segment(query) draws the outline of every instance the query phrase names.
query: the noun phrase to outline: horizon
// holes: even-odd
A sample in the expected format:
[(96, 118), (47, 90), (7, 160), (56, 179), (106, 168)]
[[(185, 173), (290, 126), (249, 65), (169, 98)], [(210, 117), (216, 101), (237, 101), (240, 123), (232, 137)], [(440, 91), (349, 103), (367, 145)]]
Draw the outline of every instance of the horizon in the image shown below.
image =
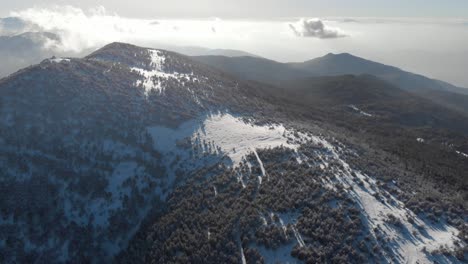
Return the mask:
[[(394, 16), (370, 12), (357, 16), (349, 4), (345, 4), (339, 13), (330, 14), (325, 6), (310, 11), (310, 4), (304, 3), (296, 5), (312, 15), (307, 16), (296, 11), (287, 9), (282, 18), (274, 15), (278, 6), (272, 5), (256, 17), (250, 16), (234, 18), (226, 16), (222, 8), (211, 16), (202, 16), (205, 7), (193, 10), (192, 17), (199, 17), (189, 19), (182, 13), (178, 16), (161, 14), (169, 10), (181, 10), (170, 4), (152, 16), (147, 16), (144, 12), (138, 16), (132, 16), (117, 2), (113, 4), (108, 1), (88, 1), (67, 5), (71, 1), (43, 1), (31, 7), (29, 1), (19, 1), (2, 7), (0, 14), (26, 21), (26, 25), (11, 25), (0, 20), (0, 36), (17, 35), (24, 32), (49, 32), (58, 35), (61, 43), (52, 43), (58, 55), (79, 56), (115, 41), (150, 47), (167, 46), (194, 47), (237, 50), (280, 62), (297, 62), (309, 60), (330, 53), (348, 53), (380, 63), (397, 67), (407, 71), (448, 82), (461, 87), (468, 87), (468, 76), (464, 73), (468, 65), (468, 18), (459, 18), (456, 11), (468, 4), (458, 1), (446, 5), (445, 9), (452, 10), (447, 17), (433, 16), (433, 5), (428, 5), (427, 10), (414, 10), (413, 16), (399, 12), (393, 12)], [(236, 8), (241, 9), (246, 2)], [(318, 4), (325, 5), (319, 1), (314, 1)]]

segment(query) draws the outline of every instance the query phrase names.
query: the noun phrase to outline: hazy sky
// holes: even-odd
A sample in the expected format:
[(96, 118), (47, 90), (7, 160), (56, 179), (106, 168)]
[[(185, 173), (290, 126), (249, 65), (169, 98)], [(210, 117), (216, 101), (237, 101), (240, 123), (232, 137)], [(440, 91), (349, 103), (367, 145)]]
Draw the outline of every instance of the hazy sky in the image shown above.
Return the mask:
[[(25, 28), (24, 31), (33, 30), (52, 32), (61, 36), (63, 51), (74, 52), (98, 48), (110, 42), (119, 41), (152, 47), (163, 44), (244, 50), (264, 57), (280, 61), (302, 61), (325, 55), (330, 52), (336, 53), (347, 52), (372, 60), (396, 66), (406, 70), (447, 81), (468, 88), (468, 0), (392, 0), (291, 0), (287, 1), (271, 0), (240, 0), (232, 1), (210, 0), (191, 1), (183, 0), (134, 0), (130, 2), (117, 0), (81, 1), (59, 0), (16, 0), (3, 2), (0, 6), (0, 17), (18, 17), (38, 26), (33, 28)], [(6, 34), (7, 30), (0, 23), (0, 35)]]
[(82, 8), (88, 8), (103, 4), (108, 10), (112, 10), (123, 16), (145, 18), (158, 16), (171, 17), (206, 17), (213, 16), (227, 18), (263, 18), (299, 16), (315, 17), (332, 16), (354, 16), (379, 17), (383, 16), (390, 17), (466, 17), (468, 10), (468, 1), (464, 0), (336, 0), (134, 0), (130, 1), (124, 0), (20, 0), (10, 1), (4, 0), (0, 7), (0, 16), (5, 16), (12, 10), (33, 7), (47, 7), (52, 4), (65, 5), (71, 5)]

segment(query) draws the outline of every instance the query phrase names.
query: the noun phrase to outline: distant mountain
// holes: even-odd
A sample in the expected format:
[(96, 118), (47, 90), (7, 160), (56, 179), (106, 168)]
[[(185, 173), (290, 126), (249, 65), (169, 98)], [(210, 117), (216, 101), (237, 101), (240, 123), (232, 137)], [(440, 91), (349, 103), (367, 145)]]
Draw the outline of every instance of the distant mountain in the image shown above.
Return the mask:
[(47, 45), (54, 46), (60, 41), (60, 37), (55, 34), (46, 32), (27, 32), (16, 35), (10, 36), (0, 36), (0, 49), (4, 54), (9, 49), (10, 53), (13, 53), (17, 55), (21, 53), (26, 52), (31, 49), (34, 50), (47, 48)]
[(468, 139), (458, 128), (468, 125), (460, 115), (371, 76), (334, 76), (283, 83), (283, 88), (246, 81), (177, 53), (122, 43), (112, 43), (83, 58), (51, 57), (0, 80), (0, 263), (337, 263), (464, 262), (467, 245), (467, 155), (461, 147)]
[(347, 75), (343, 76), (336, 76), (314, 77), (291, 81), (285, 81), (281, 83), (280, 88), (275, 92), (280, 92), (281, 96), (293, 101), (297, 104), (325, 109), (330, 108), (362, 115), (369, 118), (375, 118), (411, 127), (423, 127), (446, 128), (468, 134), (468, 116), (440, 105), (436, 104), (430, 100), (418, 96), (410, 92), (404, 90), (390, 83), (371, 75)]
[(32, 31), (36, 32), (40, 30), (40, 28), (36, 25), (22, 19), (18, 17), (6, 17), (4, 18), (0, 18), (0, 35), (7, 36), (18, 35), (26, 32), (30, 32)]
[(281, 63), (260, 58), (245, 57), (233, 58), (214, 56), (202, 56), (194, 57), (194, 59), (216, 68), (223, 70), (245, 80), (253, 80), (278, 86), (281, 83), (286, 80), (301, 79), (316, 76), (336, 76), (350, 74), (357, 75), (366, 74), (373, 75), (392, 84), (402, 89), (450, 108), (468, 114), (468, 89), (457, 87), (447, 83), (404, 71), (394, 67), (374, 62), (357, 57), (350, 54), (329, 54), (323, 57), (300, 63)]
[(38, 63), (45, 58), (55, 55), (59, 55), (60, 54), (55, 54), (57, 45), (60, 43), (60, 37), (52, 33), (42, 32), (27, 32), (16, 35), (8, 36), (0, 36), (0, 55), (2, 58), (2, 62), (0, 65), (0, 78), (27, 66)]
[(215, 56), (238, 57), (242, 57), (246, 56), (255, 57), (260, 57), (258, 56), (244, 51), (229, 49), (211, 49), (202, 47), (192, 46), (179, 46), (159, 45), (155, 45), (157, 46), (169, 50), (183, 54), (189, 56)]
[(192, 58), (198, 61), (231, 74), (245, 80), (253, 80), (270, 84), (278, 84), (278, 81), (289, 80), (308, 77), (312, 74), (304, 70), (297, 69), (287, 64), (277, 62), (272, 60), (256, 57), (238, 57), (216, 56), (194, 56)]
[(405, 90), (419, 92), (423, 92), (429, 90), (444, 91), (460, 93), (468, 95), (468, 89), (460, 88), (445, 82), (425, 77), (424, 76), (407, 72), (395, 67), (382, 64), (354, 56), (348, 53), (336, 54), (330, 53), (322, 57), (300, 63), (288, 63), (294, 68), (307, 71), (316, 76), (352, 74), (356, 75), (365, 74), (373, 75), (396, 85)]

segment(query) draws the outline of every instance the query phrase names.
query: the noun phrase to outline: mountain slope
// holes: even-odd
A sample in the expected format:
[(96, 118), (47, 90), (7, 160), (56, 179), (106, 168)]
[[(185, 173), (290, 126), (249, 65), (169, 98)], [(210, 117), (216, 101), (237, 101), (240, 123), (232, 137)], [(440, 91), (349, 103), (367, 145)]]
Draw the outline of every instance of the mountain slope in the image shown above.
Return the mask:
[[(466, 158), (449, 146), (445, 147), (432, 140), (420, 144), (415, 136), (436, 134), (403, 128), (376, 120), (372, 126), (396, 134), (388, 138), (377, 133), (359, 132), (341, 126), (342, 121), (355, 128), (362, 116), (353, 112), (345, 116), (334, 108), (312, 109), (271, 93), (272, 89), (262, 84), (243, 81), (173, 52), (143, 48), (121, 43), (113, 43), (84, 58), (52, 58), (22, 70), (0, 81), (0, 261), (25, 263), (150, 262), (162, 263), (185, 262), (223, 263), (244, 262), (396, 262), (463, 261), (466, 245), (466, 186), (463, 172), (467, 169)], [(381, 82), (372, 78), (330, 81), (325, 86), (335, 97), (345, 88), (355, 89), (362, 84)], [(389, 92), (381, 94), (371, 85), (366, 96), (373, 102), (397, 95), (388, 84)], [(348, 95), (344, 94), (340, 100), (347, 104)]]
[(224, 56), (195, 56), (193, 59), (236, 76), (245, 80), (252, 80), (272, 84), (277, 84), (278, 81), (309, 77), (310, 73), (306, 71), (292, 68), (285, 64), (262, 58), (244, 56), (246, 57), (238, 57), (232, 58)]
[(323, 57), (311, 60), (301, 63), (290, 63), (291, 66), (297, 69), (304, 70), (315, 76), (328, 76), (348, 74), (360, 75), (361, 74), (370, 74), (389, 82), (404, 90), (412, 92), (422, 97), (464, 113), (468, 114), (468, 89), (458, 87), (442, 81), (428, 78), (424, 76), (404, 71), (398, 68), (371, 61), (351, 55), (346, 53), (342, 54), (330, 54)]
[[(52, 58), (18, 72), (0, 81), (1, 133), (2, 203), (2, 226), (9, 229), (9, 233), (2, 233), (1, 241), (6, 244), (0, 255), (4, 261), (28, 262), (41, 256), (42, 260), (54, 259), (59, 262), (66, 261), (106, 260), (125, 247), (128, 240), (138, 228), (141, 221), (150, 210), (157, 210), (177, 183), (183, 181), (187, 173), (217, 161), (221, 158), (214, 148), (210, 155), (201, 154), (212, 147), (201, 137), (205, 120), (216, 120), (218, 125), (225, 121), (215, 117), (227, 112), (239, 110), (254, 111), (262, 107), (241, 90), (248, 90), (247, 86), (190, 60), (184, 56), (165, 51), (147, 49), (115, 42), (83, 59), (63, 58)], [(170, 142), (166, 133), (191, 120), (182, 137)], [(42, 228), (23, 230), (23, 226), (36, 226)], [(198, 154), (197, 163), (186, 162)]]
[(370, 61), (348, 54), (329, 54), (323, 57), (300, 63), (279, 63), (274, 61), (258, 58), (249, 57), (235, 58), (231, 58), (219, 56), (208, 56), (194, 57), (194, 59), (218, 69), (220, 69), (233, 75), (246, 80), (253, 80), (277, 86), (286, 80), (304, 79), (308, 77), (329, 76), (336, 76), (349, 74), (356, 75), (366, 74), (373, 75), (394, 85), (400, 88), (454, 110), (468, 114), (468, 90), (463, 88), (459, 88), (447, 83), (422, 76), (403, 71), (398, 68)]
[(407, 72), (395, 67), (386, 65), (357, 57), (347, 53), (339, 54), (334, 54), (330, 53), (322, 57), (300, 63), (290, 63), (291, 66), (298, 69), (307, 71), (317, 76), (332, 75), (355, 74), (353, 75), (367, 74), (374, 75), (395, 85), (405, 90), (411, 91), (432, 90), (436, 90), (468, 94), (468, 90), (454, 86), (450, 84), (437, 80), (432, 79), (419, 75)]
[(170, 46), (164, 47), (166, 46), (162, 45), (163, 48), (169, 50), (173, 51), (189, 56), (215, 56), (238, 57), (242, 57), (246, 56), (253, 57), (259, 57), (259, 56), (243, 51), (239, 50), (227, 49), (211, 49), (202, 47), (192, 46)]
[(437, 104), (429, 100), (417, 96), (412, 93), (403, 90), (389, 83), (382, 81), (374, 76), (366, 75), (357, 76), (349, 75), (344, 76), (322, 77), (309, 78), (293, 81), (288, 81), (282, 82), (277, 92), (295, 102), (303, 105), (317, 107), (324, 109), (332, 108), (332, 109), (356, 112), (368, 117), (373, 117), (383, 121), (393, 122), (402, 125), (413, 127), (423, 127), (440, 128), (458, 131), (462, 133), (468, 133), (468, 116)]

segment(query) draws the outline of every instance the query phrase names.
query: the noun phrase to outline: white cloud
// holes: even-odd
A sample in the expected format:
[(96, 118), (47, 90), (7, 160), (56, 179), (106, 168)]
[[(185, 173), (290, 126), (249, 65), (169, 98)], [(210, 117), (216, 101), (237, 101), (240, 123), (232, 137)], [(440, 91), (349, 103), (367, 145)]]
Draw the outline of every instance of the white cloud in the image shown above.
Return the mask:
[(297, 36), (304, 37), (313, 37), (323, 39), (328, 39), (346, 37), (347, 35), (343, 33), (340, 29), (330, 27), (325, 25), (323, 21), (319, 19), (302, 19), (297, 22), (293, 24), (289, 24), (290, 28)]
[[(60, 36), (62, 40), (61, 50), (67, 52), (80, 52), (88, 49), (97, 48), (114, 41), (127, 42), (139, 45), (146, 45), (178, 43), (180, 45), (203, 45), (203, 41), (211, 41), (215, 38), (235, 38), (237, 32), (241, 35), (248, 31), (247, 29), (237, 30), (235, 23), (225, 22), (218, 18), (192, 20), (176, 19), (148, 19), (126, 18), (109, 12), (102, 6), (86, 10), (70, 6), (56, 6), (51, 8), (31, 8), (19, 11), (11, 12), (10, 15), (13, 19), (38, 26), (34, 31), (51, 32)], [(218, 33), (225, 32), (224, 36)]]

